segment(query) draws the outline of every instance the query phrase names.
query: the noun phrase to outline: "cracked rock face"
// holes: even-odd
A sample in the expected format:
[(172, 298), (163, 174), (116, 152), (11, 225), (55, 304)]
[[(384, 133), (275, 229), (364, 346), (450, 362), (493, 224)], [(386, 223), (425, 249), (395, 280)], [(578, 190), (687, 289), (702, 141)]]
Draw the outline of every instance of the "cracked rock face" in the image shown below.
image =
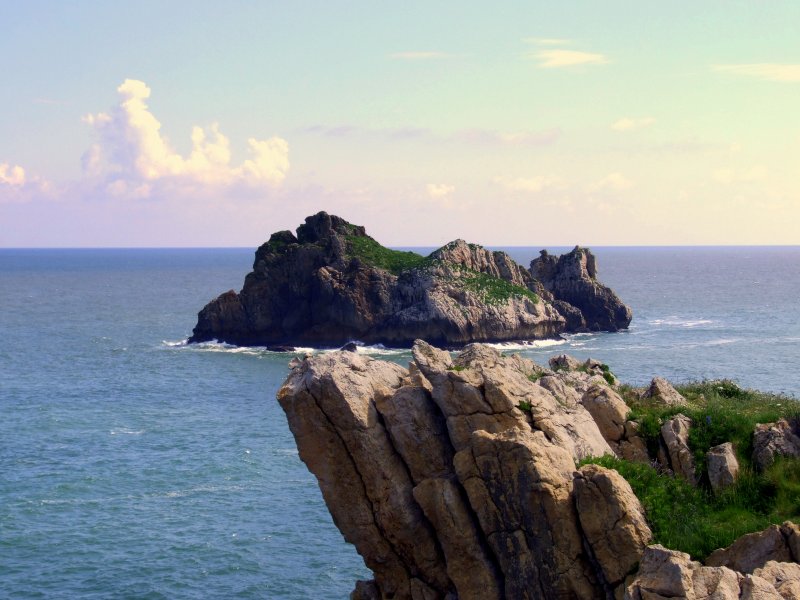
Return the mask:
[(573, 396), (563, 400), (549, 390), (560, 387), (544, 379), (575, 377), (567, 373), (542, 376), (542, 368), (521, 357), (504, 357), (490, 347), (472, 344), (456, 357), (418, 340), (413, 349), (414, 361), (409, 370), (347, 351), (311, 356), (296, 364), (278, 395), (303, 460), (316, 476), (334, 521), (374, 574), (374, 581), (358, 583), (353, 598), (436, 599), (535, 599), (552, 598), (605, 599), (620, 591), (625, 577), (638, 560), (651, 535), (640, 506), (627, 483), (615, 472), (591, 465), (575, 472), (576, 459), (613, 452), (590, 412)]

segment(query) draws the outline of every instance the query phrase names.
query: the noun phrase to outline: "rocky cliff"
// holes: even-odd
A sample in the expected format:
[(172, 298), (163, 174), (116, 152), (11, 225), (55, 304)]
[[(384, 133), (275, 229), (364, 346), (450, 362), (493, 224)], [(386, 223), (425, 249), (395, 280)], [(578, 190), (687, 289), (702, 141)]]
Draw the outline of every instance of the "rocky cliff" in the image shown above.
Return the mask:
[(596, 260), (589, 250), (578, 248), (558, 258), (544, 254), (532, 262), (530, 270), (518, 265), (506, 254), (457, 240), (424, 257), (412, 252), (393, 251), (381, 246), (360, 227), (323, 212), (307, 218), (295, 234), (286, 230), (274, 234), (256, 252), (253, 271), (247, 275), (241, 292), (224, 292), (200, 311), (190, 342), (217, 340), (240, 345), (294, 346), (301, 345), (337, 347), (351, 340), (408, 347), (417, 337), (448, 348), (476, 341), (530, 340), (556, 337), (559, 333), (598, 330), (614, 331), (628, 327), (632, 311), (608, 288), (596, 281)]
[[(565, 356), (552, 360), (548, 369), (518, 356), (504, 356), (487, 345), (469, 344), (457, 357), (417, 340), (409, 369), (352, 352), (333, 352), (293, 360), (291, 373), (278, 394), (303, 461), (316, 476), (335, 523), (375, 575), (372, 581), (358, 582), (351, 597), (357, 600), (524, 599), (797, 598), (800, 577), (800, 529), (788, 522), (751, 542), (744, 538), (703, 566), (685, 554), (651, 544), (652, 534), (643, 508), (627, 481), (616, 471), (594, 464), (575, 467), (583, 457), (613, 454), (648, 463), (651, 459), (606, 366), (591, 360), (581, 363)], [(662, 470), (679, 464), (680, 434), (665, 447)], [(656, 387), (660, 394), (678, 394), (662, 379)], [(759, 546), (756, 558), (746, 549)]]

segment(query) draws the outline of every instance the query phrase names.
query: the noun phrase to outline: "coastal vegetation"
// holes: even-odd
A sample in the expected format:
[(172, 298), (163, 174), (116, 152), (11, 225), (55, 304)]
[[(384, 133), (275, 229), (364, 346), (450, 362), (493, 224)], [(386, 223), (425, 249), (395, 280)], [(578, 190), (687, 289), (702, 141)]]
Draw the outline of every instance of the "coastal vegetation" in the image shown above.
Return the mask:
[[(754, 430), (757, 424), (774, 422), (782, 418), (792, 419), (800, 415), (800, 402), (789, 397), (742, 389), (730, 380), (686, 384), (675, 388), (688, 400), (688, 406), (666, 406), (649, 403), (638, 396), (632, 388), (622, 385), (623, 396), (631, 409), (629, 419), (639, 423), (639, 432), (646, 442), (650, 456), (658, 454), (661, 424), (679, 412), (692, 419), (688, 440), (699, 478), (697, 487), (680, 477), (661, 471), (656, 464), (637, 463), (610, 456), (584, 459), (581, 464), (592, 463), (617, 470), (628, 482), (643, 506), (656, 543), (688, 553), (696, 560), (704, 560), (714, 549), (725, 547), (744, 534), (761, 530), (770, 525), (800, 520), (800, 458), (780, 458), (760, 473), (752, 462)], [(726, 442), (732, 442), (741, 468), (733, 486), (715, 494), (711, 489), (706, 470), (706, 455), (711, 448)]]
[(431, 259), (414, 252), (393, 250), (385, 247), (369, 236), (349, 235), (345, 236), (350, 256), (358, 259), (368, 265), (386, 270), (396, 275), (407, 270), (424, 267), (431, 263)]

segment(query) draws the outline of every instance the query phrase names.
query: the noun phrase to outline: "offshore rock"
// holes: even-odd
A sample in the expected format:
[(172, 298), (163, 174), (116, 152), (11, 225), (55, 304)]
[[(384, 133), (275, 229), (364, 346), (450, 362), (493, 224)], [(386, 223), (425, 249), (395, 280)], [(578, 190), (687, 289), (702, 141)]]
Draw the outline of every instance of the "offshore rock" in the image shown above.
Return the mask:
[(651, 535), (640, 506), (629, 486), (616, 472), (592, 465), (575, 470), (577, 459), (612, 453), (591, 413), (575, 399), (565, 403), (539, 382), (563, 381), (570, 373), (551, 373), (519, 356), (506, 357), (487, 345), (470, 344), (457, 357), (417, 340), (409, 370), (351, 352), (334, 352), (298, 359), (278, 395), (305, 463), (316, 476), (334, 521), (374, 573), (374, 581), (358, 583), (353, 598), (436, 599), (606, 599), (611, 597), (637, 562)]
[(566, 310), (569, 316), (565, 315), (573, 329), (586, 329), (594, 331), (616, 331), (627, 327), (632, 317), (630, 309), (619, 300), (612, 290), (597, 281), (597, 268), (596, 259), (590, 250), (576, 246), (571, 252), (557, 257), (548, 254), (546, 250), (542, 250), (539, 257), (533, 260), (530, 265), (530, 272), (553, 297), (557, 304), (563, 303), (578, 310), (578, 315)]
[(324, 212), (308, 217), (295, 234), (288, 231), (276, 232), (256, 251), (252, 272), (247, 275), (241, 292), (227, 291), (201, 309), (190, 342), (216, 340), (239, 345), (340, 347), (351, 340), (409, 347), (417, 337), (445, 347), (459, 347), (474, 341), (528, 340), (557, 337), (561, 333), (594, 330), (616, 331), (628, 327), (632, 313), (611, 290), (597, 282), (595, 260), (588, 250), (575, 250), (563, 260), (554, 257), (542, 276), (515, 263), (507, 254), (457, 240), (425, 257), (383, 248), (360, 227)]

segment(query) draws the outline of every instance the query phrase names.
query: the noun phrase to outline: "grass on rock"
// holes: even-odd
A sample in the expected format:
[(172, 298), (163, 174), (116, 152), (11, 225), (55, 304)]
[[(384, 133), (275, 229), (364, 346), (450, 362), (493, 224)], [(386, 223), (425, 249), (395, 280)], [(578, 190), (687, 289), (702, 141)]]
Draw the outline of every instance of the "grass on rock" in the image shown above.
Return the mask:
[(346, 239), (349, 247), (350, 255), (369, 265), (386, 270), (396, 275), (406, 270), (423, 267), (431, 263), (430, 259), (414, 252), (393, 250), (383, 246), (369, 236), (363, 236), (347, 235)]
[[(621, 392), (632, 409), (629, 418), (638, 422), (651, 456), (655, 456), (662, 423), (679, 412), (693, 420), (689, 436), (689, 444), (695, 459), (697, 474), (703, 474), (699, 487), (694, 487), (682, 479), (658, 472), (653, 466), (630, 462), (608, 456), (583, 460), (582, 465), (589, 462), (615, 469), (627, 480), (643, 505), (656, 542), (669, 548), (689, 553), (696, 560), (703, 560), (715, 549), (728, 546), (740, 536), (787, 520), (800, 521), (800, 459), (779, 459), (763, 473), (756, 473), (751, 464), (754, 425), (800, 415), (800, 403), (792, 398), (742, 389), (732, 382), (726, 380), (695, 383), (675, 388), (688, 400), (688, 407), (659, 407), (645, 399), (640, 401), (631, 387), (621, 386)], [(712, 447), (725, 442), (733, 442), (741, 468), (737, 483), (715, 497), (706, 477), (706, 453)]]

